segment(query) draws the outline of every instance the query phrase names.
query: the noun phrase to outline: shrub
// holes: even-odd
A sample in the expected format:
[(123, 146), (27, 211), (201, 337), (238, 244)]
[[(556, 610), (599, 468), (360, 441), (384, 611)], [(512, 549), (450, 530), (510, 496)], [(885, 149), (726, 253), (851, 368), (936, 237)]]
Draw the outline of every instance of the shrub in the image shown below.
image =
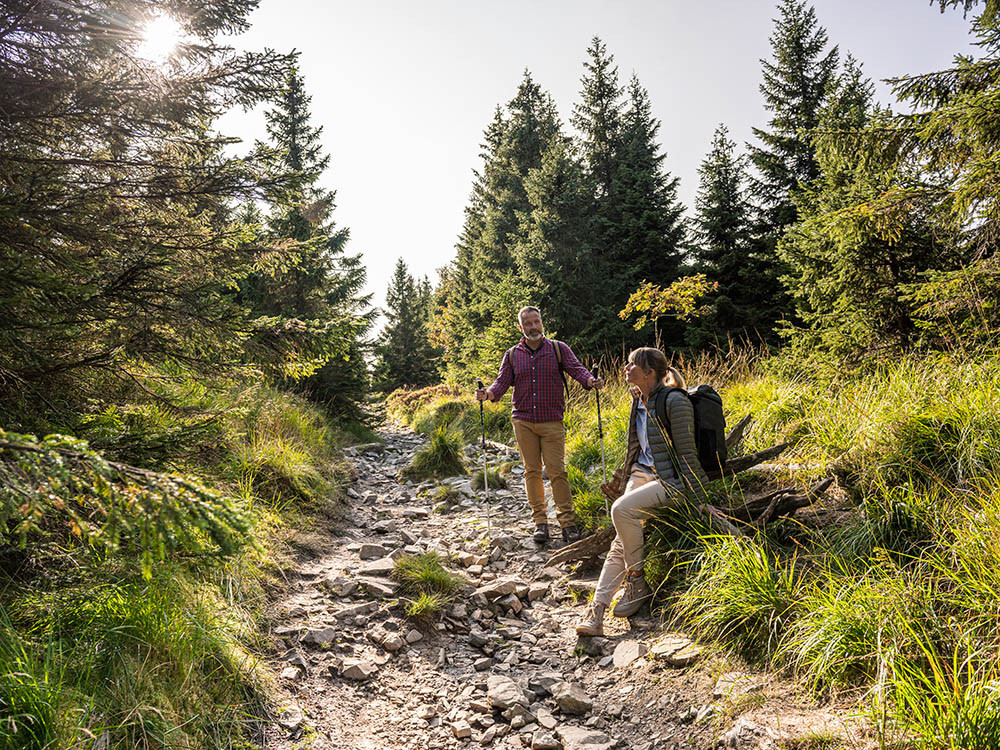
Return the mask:
[[(488, 469), (489, 489), (494, 489), (507, 488), (507, 483), (503, 476), (498, 472), (492, 469)], [(484, 489), (483, 474), (483, 470), (479, 469), (472, 474), (471, 479), (471, 484), (473, 489), (478, 490)]]

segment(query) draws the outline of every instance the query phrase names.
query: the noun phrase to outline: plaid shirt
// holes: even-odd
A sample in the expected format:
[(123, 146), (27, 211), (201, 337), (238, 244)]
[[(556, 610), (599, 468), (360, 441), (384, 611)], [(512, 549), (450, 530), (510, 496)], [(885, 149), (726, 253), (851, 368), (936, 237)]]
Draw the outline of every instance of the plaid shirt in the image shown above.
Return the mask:
[[(493, 401), (499, 401), (512, 383), (514, 387), (512, 418), (528, 422), (543, 422), (562, 421), (565, 408), (564, 392), (554, 342), (544, 337), (538, 350), (532, 350), (523, 339), (505, 355), (497, 379), (489, 388)], [(562, 369), (587, 388), (587, 383), (592, 375), (578, 360), (566, 344), (560, 342), (562, 353)]]

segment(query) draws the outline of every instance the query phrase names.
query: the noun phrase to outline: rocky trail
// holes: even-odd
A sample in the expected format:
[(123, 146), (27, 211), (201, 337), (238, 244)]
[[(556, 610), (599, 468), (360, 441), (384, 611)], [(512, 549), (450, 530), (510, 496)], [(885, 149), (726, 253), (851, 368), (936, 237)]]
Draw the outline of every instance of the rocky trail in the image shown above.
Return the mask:
[[(435, 508), (428, 492), (436, 483), (400, 483), (396, 476), (425, 438), (398, 428), (384, 429), (385, 444), (349, 450), (358, 471), (342, 516), (317, 548), (292, 571), (285, 598), (276, 605), (272, 631), (274, 649), (270, 661), (284, 699), (274, 724), (268, 727), (265, 747), (335, 749), (517, 748), (578, 750), (727, 747), (752, 748), (807, 747), (790, 743), (800, 736), (842, 737), (849, 733), (839, 712), (814, 708), (795, 695), (792, 687), (740, 669), (681, 634), (662, 632), (660, 622), (647, 616), (606, 622), (604, 638), (579, 639), (573, 631), (594, 581), (572, 579), (564, 569), (545, 566), (557, 542), (540, 549), (531, 541), (527, 506), (521, 486), (491, 492), (492, 530), (487, 534), (487, 509), (482, 492), (473, 492), (468, 479), (453, 479), (461, 498), (448, 509)], [(437, 551), (469, 582), (439, 617), (417, 624), (406, 617), (396, 584), (389, 576), (395, 557)], [(494, 445), (490, 463), (495, 466), (505, 448)]]

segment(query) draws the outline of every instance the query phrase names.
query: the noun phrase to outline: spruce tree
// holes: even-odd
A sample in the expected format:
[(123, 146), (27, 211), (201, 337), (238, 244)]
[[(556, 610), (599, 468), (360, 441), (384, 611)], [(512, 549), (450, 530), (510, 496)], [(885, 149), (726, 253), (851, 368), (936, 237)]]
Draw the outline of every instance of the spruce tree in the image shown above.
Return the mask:
[(88, 410), (99, 411), (117, 381), (131, 383), (155, 363), (171, 362), (209, 372), (252, 364), (278, 367), (295, 358), (296, 339), (266, 321), (253, 320), (228, 291), (265, 257), (264, 249), (244, 243), (245, 231), (232, 208), (284, 187), (285, 177), (271, 171), (261, 148), (240, 159), (224, 154), (225, 139), (210, 132), (215, 119), (236, 102), (252, 107), (278, 92), (292, 59), (272, 52), (238, 54), (216, 43), (218, 35), (247, 29), (248, 4), (237, 0), (215, 3), (211, 13), (180, 20), (188, 37), (172, 59), (157, 67), (135, 53), (142, 21), (153, 11), (148, 3), (127, 0), (112, 3), (97, 1), (86, 4), (13, 2), (0, 5), (0, 89), (5, 114), (0, 119), (0, 171), (4, 176), (0, 209), (0, 402), (25, 402), (33, 425), (44, 424), (40, 403), (65, 418), (71, 402), (88, 399)]
[(457, 258), (445, 275), (448, 280), (448, 295), (437, 315), (448, 319), (449, 325), (433, 324), (438, 340), (456, 344), (445, 348), (448, 371), (454, 376), (495, 369), (504, 350), (517, 341), (516, 311), (529, 301), (541, 305), (549, 330), (557, 330), (560, 321), (544, 313), (546, 301), (532, 298), (546, 291), (534, 285), (538, 279), (524, 277), (529, 264), (532, 205), (527, 186), (532, 171), (542, 168), (545, 154), (566, 141), (552, 98), (526, 72), (513, 99), (502, 109), (498, 109), (486, 131), (482, 149), (483, 166), (476, 176), (457, 250)]
[(336, 416), (359, 419), (364, 416), (360, 406), (366, 391), (365, 338), (376, 312), (370, 308), (370, 295), (361, 294), (367, 273), (359, 255), (345, 254), (350, 232), (330, 219), (335, 207), (335, 192), (320, 187), (319, 181), (331, 158), (322, 152), (321, 128), (310, 125), (310, 96), (306, 93), (303, 78), (297, 70), (293, 70), (275, 107), (266, 113), (268, 135), (277, 151), (278, 167), (293, 177), (291, 187), (272, 204), (268, 227), (269, 240), (285, 253), (274, 273), (254, 275), (245, 286), (252, 306), (264, 315), (313, 321), (327, 330), (327, 335), (341, 342), (341, 350), (321, 363), (315, 373), (294, 384)]
[(762, 240), (760, 261), (764, 275), (759, 281), (758, 293), (764, 317), (775, 321), (790, 311), (790, 302), (778, 279), (784, 271), (774, 248), (785, 229), (796, 221), (798, 215), (793, 197), (799, 185), (816, 179), (820, 172), (816, 159), (812, 139), (828, 84), (836, 74), (839, 57), (838, 47), (828, 48), (828, 34), (818, 23), (814, 8), (807, 5), (807, 0), (781, 0), (771, 40), (772, 60), (762, 60), (763, 82), (760, 87), (765, 109), (771, 113), (767, 129), (753, 128), (760, 145), (750, 145), (750, 158), (757, 172), (751, 188), (759, 210), (757, 232)]
[(926, 271), (955, 268), (955, 251), (942, 241), (944, 235), (934, 232), (925, 212), (911, 210), (894, 236), (883, 234), (864, 209), (859, 213), (851, 209), (874, 199), (896, 179), (906, 179), (910, 166), (892, 167), (870, 148), (871, 143), (865, 136), (865, 128), (884, 121), (887, 114), (872, 105), (873, 85), (863, 74), (860, 66), (849, 56), (843, 72), (830, 86), (816, 138), (820, 176), (796, 195), (801, 220), (788, 231), (777, 247), (789, 271), (785, 279), (796, 300), (798, 314), (817, 345), (840, 356), (863, 354), (889, 357), (912, 346), (917, 329), (905, 298), (909, 286), (919, 281)]
[(428, 308), (430, 301), (430, 283), (425, 279), (418, 284), (410, 274), (404, 261), (400, 257), (396, 265), (386, 293), (386, 324), (376, 341), (375, 352), (377, 356), (374, 379), (375, 387), (388, 391), (403, 387), (422, 387), (437, 381), (435, 352), (428, 338)]
[(756, 293), (759, 271), (754, 253), (755, 245), (751, 223), (751, 208), (746, 199), (747, 173), (745, 156), (737, 153), (735, 142), (730, 139), (727, 127), (720, 123), (714, 134), (710, 151), (699, 168), (700, 185), (695, 200), (696, 215), (693, 225), (694, 253), (697, 270), (705, 274), (709, 282), (715, 285), (711, 313), (690, 329), (689, 342), (697, 346), (712, 342), (717, 344), (730, 339), (754, 339), (759, 324)]
[(683, 218), (684, 208), (677, 197), (679, 179), (670, 175), (664, 167), (665, 155), (661, 151), (658, 141), (660, 122), (653, 117), (648, 94), (634, 75), (628, 87), (628, 107), (623, 118), (622, 145), (615, 176), (615, 193), (620, 203), (620, 214), (617, 238), (620, 249), (616, 255), (621, 266), (619, 270), (627, 280), (627, 293), (631, 294), (642, 280), (665, 286), (676, 279), (681, 265), (686, 229)]

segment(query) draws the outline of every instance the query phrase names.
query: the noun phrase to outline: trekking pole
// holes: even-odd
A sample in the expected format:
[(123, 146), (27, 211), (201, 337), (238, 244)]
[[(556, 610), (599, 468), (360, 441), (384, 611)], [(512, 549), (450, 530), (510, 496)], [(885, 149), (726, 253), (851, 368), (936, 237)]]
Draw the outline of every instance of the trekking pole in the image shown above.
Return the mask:
[[(598, 423), (601, 452), (602, 478), (604, 483), (607, 483), (606, 470), (604, 440), (600, 401), (600, 389), (595, 389), (597, 410)], [(592, 369), (595, 378), (598, 378), (598, 366), (596, 362)], [(605, 497), (606, 514), (609, 514), (609, 502), (606, 494)]]
[[(481, 445), (483, 465), (483, 478), (485, 498), (487, 509), (488, 531), (488, 539), (491, 539), (491, 506), (489, 501), (487, 463), (485, 436), (484, 402), (480, 400), (481, 438)], [(477, 385), (478, 389), (482, 390), (484, 385), (481, 379), (477, 379)]]

